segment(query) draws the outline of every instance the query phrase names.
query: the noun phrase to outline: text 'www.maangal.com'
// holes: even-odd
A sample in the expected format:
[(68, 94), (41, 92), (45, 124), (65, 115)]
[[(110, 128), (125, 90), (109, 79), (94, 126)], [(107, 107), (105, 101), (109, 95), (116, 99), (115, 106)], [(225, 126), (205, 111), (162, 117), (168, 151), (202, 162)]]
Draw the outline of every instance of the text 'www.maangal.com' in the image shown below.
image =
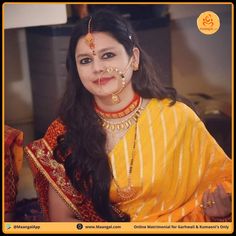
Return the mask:
[(119, 229), (122, 227), (119, 225), (86, 225), (85, 228), (88, 229)]

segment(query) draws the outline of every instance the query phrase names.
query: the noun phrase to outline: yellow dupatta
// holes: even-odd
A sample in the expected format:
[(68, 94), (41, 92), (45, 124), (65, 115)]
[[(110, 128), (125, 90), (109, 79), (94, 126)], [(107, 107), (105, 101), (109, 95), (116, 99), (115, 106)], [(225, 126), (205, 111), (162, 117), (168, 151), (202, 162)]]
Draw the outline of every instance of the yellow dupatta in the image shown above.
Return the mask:
[[(231, 188), (232, 170), (231, 161), (208, 132), (204, 125), (193, 111), (183, 103), (178, 102), (173, 106), (169, 106), (170, 100), (166, 99), (161, 101), (156, 99), (152, 99), (145, 108), (138, 121), (137, 128), (136, 149), (131, 177), (131, 184), (140, 189), (136, 198), (128, 201), (118, 202), (117, 193), (117, 186), (113, 180), (110, 192), (111, 200), (116, 203), (119, 208), (131, 215), (131, 221), (148, 221), (153, 222), (157, 221), (164, 222), (190, 221), (194, 222), (199, 221), (208, 221), (200, 207), (203, 192), (207, 190), (207, 188), (214, 189), (217, 183), (222, 183), (226, 190), (231, 193)], [(118, 143), (109, 155), (114, 177), (120, 188), (127, 186), (128, 182), (128, 175), (134, 139), (135, 126), (133, 125), (122, 139)]]

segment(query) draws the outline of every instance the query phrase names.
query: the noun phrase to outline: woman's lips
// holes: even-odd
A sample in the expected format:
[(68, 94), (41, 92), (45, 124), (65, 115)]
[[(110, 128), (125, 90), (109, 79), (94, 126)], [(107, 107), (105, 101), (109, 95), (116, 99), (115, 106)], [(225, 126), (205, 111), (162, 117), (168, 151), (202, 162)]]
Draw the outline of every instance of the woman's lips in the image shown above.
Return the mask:
[(114, 76), (110, 77), (103, 77), (99, 79), (98, 79), (95, 81), (93, 82), (98, 85), (103, 85), (107, 84), (110, 80), (114, 79)]

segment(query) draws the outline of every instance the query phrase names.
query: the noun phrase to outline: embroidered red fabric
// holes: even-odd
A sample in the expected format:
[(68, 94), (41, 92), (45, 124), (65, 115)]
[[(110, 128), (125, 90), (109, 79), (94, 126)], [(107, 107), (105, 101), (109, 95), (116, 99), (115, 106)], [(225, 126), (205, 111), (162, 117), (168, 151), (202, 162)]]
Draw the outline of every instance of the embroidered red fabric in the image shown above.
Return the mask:
[[(16, 201), (17, 192), (17, 188), (19, 177), (19, 170), (21, 169), (23, 160), (23, 132), (12, 127), (5, 125), (4, 128), (4, 143), (5, 147), (4, 152), (4, 204), (5, 216), (5, 218), (7, 213), (13, 213)], [(4, 219), (7, 220), (9, 219)]]
[(37, 140), (30, 144), (26, 146), (25, 150), (27, 154), (34, 177), (35, 184), (36, 190), (38, 194), (39, 202), (42, 209), (45, 217), (45, 221), (50, 221), (48, 207), (48, 187), (50, 183), (75, 213), (75, 214), (79, 221), (90, 222), (100, 222), (104, 221), (95, 211), (92, 203), (90, 199), (86, 198), (83, 194), (74, 189), (67, 175), (66, 177), (64, 166), (56, 161), (53, 157), (53, 149), (55, 148), (57, 141), (57, 137), (65, 132), (66, 130), (63, 124), (59, 120), (55, 120), (50, 126), (47, 131), (45, 135), (42, 139)]

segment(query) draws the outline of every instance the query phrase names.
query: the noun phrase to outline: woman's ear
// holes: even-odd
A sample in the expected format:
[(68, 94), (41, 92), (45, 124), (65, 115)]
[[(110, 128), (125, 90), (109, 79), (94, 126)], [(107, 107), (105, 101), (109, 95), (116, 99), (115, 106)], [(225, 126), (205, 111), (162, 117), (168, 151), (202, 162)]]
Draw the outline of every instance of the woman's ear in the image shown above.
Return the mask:
[(139, 67), (140, 55), (140, 50), (136, 47), (134, 47), (133, 50), (133, 57), (132, 66), (134, 71), (137, 71)]

